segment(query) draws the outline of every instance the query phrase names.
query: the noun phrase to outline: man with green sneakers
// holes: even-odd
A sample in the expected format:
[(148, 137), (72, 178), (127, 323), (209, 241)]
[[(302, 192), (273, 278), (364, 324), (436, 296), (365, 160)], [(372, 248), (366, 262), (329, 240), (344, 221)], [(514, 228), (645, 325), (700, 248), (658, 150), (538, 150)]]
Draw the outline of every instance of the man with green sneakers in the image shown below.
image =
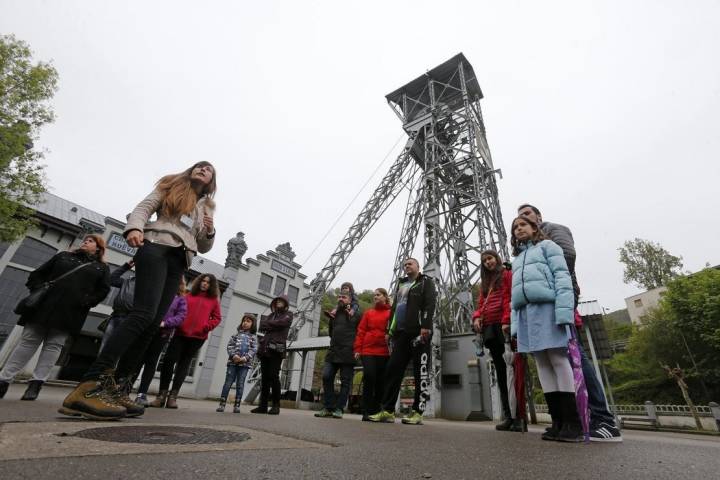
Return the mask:
[[(323, 380), (323, 402), (324, 408), (315, 414), (316, 417), (325, 417), (342, 418), (344, 408), (347, 402), (352, 382), (356, 360), (354, 356), (353, 349), (358, 324), (361, 316), (359, 309), (354, 309), (352, 303), (352, 292), (348, 289), (342, 289), (338, 297), (338, 304), (334, 315), (330, 315), (329, 328), (329, 335), (331, 339), (330, 347), (326, 356), (322, 374)], [(335, 394), (335, 377), (340, 371), (341, 385), (339, 393)]]
[(395, 293), (393, 306), (388, 327), (388, 336), (391, 343), (391, 355), (386, 368), (384, 393), (381, 412), (369, 417), (370, 421), (393, 423), (395, 419), (394, 410), (408, 363), (413, 360), (415, 391), (412, 412), (402, 419), (402, 423), (414, 425), (422, 424), (422, 418), (429, 396), (429, 372), (431, 365), (431, 339), (437, 295), (433, 279), (420, 273), (419, 262), (413, 258), (408, 258), (402, 263), (406, 276), (400, 279)]

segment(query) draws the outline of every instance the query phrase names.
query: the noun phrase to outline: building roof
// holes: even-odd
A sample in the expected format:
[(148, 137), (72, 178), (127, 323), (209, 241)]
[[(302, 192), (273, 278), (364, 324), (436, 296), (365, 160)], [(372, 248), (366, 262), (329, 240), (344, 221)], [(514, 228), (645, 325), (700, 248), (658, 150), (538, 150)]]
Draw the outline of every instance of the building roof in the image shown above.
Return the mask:
[(330, 336), (321, 336), (319, 337), (311, 337), (297, 340), (289, 344), (287, 349), (290, 351), (309, 351), (320, 350), (324, 349), (329, 348), (330, 344)]
[(386, 99), (390, 102), (398, 104), (402, 104), (402, 97), (404, 93), (411, 97), (416, 97), (420, 96), (427, 85), (428, 79), (436, 80), (445, 83), (451, 83), (451, 78), (456, 70), (458, 69), (458, 65), (462, 63), (466, 78), (466, 88), (471, 96), (483, 97), (476, 75), (471, 65), (463, 54), (460, 53), (432, 69), (403, 86), (386, 95)]
[(45, 191), (41, 196), (40, 202), (32, 207), (41, 213), (73, 225), (82, 226), (81, 220), (87, 220), (100, 227), (104, 228), (105, 224), (105, 216), (101, 214), (53, 194)]
[(192, 261), (191, 269), (201, 274), (210, 274), (215, 276), (218, 280), (222, 280), (224, 275), (224, 266), (217, 263), (207, 258), (199, 256), (195, 256)]
[(590, 300), (588, 301), (580, 301), (577, 308), (581, 316), (583, 317), (591, 315), (603, 315), (604, 311), (597, 300)]

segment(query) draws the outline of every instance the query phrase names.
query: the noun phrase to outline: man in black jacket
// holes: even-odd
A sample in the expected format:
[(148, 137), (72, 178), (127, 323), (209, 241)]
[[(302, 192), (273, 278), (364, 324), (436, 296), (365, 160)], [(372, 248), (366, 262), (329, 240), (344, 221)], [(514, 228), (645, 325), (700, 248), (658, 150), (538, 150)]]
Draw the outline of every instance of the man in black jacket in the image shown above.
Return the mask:
[(395, 419), (394, 411), (401, 385), (408, 363), (412, 358), (413, 364), (415, 391), (412, 412), (401, 420), (403, 424), (422, 424), (422, 418), (426, 404), (429, 399), (431, 358), (431, 339), (437, 295), (433, 279), (420, 273), (419, 262), (413, 258), (408, 258), (402, 263), (406, 276), (400, 279), (395, 293), (393, 306), (388, 327), (388, 336), (391, 341), (392, 351), (386, 368), (385, 389), (381, 411), (369, 417), (371, 421), (393, 423)]
[[(329, 322), (329, 334), (331, 338), (330, 348), (327, 353), (323, 370), (323, 400), (324, 408), (315, 414), (316, 417), (325, 417), (342, 418), (344, 408), (347, 402), (352, 384), (354, 369), (356, 362), (353, 352), (353, 346), (360, 317), (360, 312), (352, 308), (351, 301), (351, 291), (343, 289), (338, 296), (338, 304), (335, 315)], [(334, 386), (335, 378), (339, 370), (341, 382), (340, 392), (336, 394)]]
[[(588, 401), (590, 412), (590, 440), (598, 442), (622, 442), (622, 435), (615, 422), (615, 418), (609, 410), (602, 386), (594, 369), (582, 346), (582, 342), (578, 342), (581, 355), (581, 364), (588, 393)], [(569, 228), (563, 225), (543, 221), (542, 216), (538, 208), (529, 204), (523, 204), (518, 209), (518, 215), (525, 217), (539, 225), (545, 236), (561, 247), (572, 279), (575, 298), (575, 304), (577, 308), (580, 289), (576, 279), (575, 270), (576, 253), (572, 234)]]

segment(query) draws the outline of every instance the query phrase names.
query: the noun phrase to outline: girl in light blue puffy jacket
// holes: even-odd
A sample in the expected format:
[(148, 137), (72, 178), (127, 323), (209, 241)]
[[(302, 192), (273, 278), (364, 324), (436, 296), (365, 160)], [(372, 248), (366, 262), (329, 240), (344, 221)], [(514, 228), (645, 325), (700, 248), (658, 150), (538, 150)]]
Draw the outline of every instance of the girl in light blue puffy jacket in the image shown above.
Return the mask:
[(562, 249), (552, 241), (546, 239), (536, 223), (524, 217), (517, 217), (511, 225), (511, 243), (515, 258), (512, 265), (511, 322), (511, 333), (517, 336), (518, 351), (533, 354), (538, 370), (538, 374), (552, 420), (552, 427), (541, 437), (545, 440), (554, 440), (568, 442), (582, 441), (583, 437), (576, 406), (573, 374), (568, 355), (568, 343), (574, 319), (574, 299), (571, 279)]

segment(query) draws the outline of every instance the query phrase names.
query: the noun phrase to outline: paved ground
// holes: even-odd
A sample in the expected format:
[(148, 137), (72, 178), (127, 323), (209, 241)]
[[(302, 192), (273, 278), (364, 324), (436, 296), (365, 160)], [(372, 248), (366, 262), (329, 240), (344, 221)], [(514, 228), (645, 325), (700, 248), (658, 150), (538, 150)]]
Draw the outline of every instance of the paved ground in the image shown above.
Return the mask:
[[(342, 420), (314, 418), (311, 412), (284, 409), (279, 416), (251, 415), (246, 406), (242, 414), (214, 413), (215, 403), (180, 399), (180, 410), (150, 409), (142, 418), (115, 422), (84, 422), (63, 417), (55, 412), (68, 389), (47, 387), (36, 402), (19, 402), (24, 386), (14, 384), (0, 404), (0, 478), (64, 479), (68, 478), (97, 479), (157, 478), (180, 480), (193, 478), (312, 479), (366, 478), (371, 479), (546, 479), (720, 479), (720, 437), (628, 431), (622, 444), (564, 444), (540, 441), (540, 427), (532, 427), (528, 434), (496, 432), (492, 424), (429, 420), (422, 426), (370, 424), (351, 414)], [(179, 425), (248, 433), (251, 439), (238, 443), (201, 445), (156, 445), (108, 442), (75, 437), (75, 433), (85, 428), (138, 426)]]

